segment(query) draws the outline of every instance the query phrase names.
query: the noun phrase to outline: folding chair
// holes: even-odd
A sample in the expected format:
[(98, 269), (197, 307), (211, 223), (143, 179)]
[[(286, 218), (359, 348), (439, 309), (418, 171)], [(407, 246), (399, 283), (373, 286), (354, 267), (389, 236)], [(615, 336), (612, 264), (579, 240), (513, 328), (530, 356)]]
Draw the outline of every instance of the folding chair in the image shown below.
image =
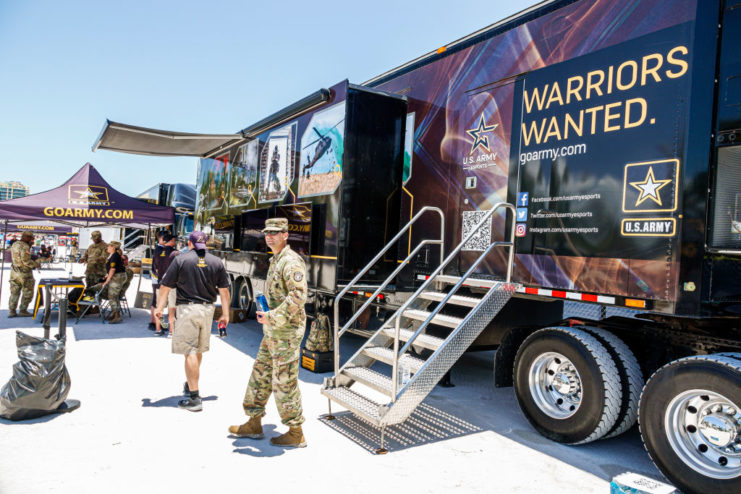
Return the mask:
[(84, 300), (88, 297), (84, 297), (76, 303), (82, 310), (78, 314), (75, 324), (79, 323), (80, 320), (93, 308), (97, 307), (99, 312), (98, 313), (105, 324), (103, 301), (100, 297), (100, 293), (96, 293), (93, 300)]
[(132, 317), (127, 299), (125, 293), (122, 292), (121, 296), (119, 298), (119, 304), (121, 309), (121, 313), (123, 314), (127, 314), (130, 318)]

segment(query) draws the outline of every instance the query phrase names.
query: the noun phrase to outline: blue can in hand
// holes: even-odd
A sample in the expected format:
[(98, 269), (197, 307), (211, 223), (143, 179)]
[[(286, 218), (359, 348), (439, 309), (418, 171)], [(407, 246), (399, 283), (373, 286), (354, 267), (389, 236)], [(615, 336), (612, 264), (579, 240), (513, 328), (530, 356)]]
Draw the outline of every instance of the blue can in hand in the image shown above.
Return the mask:
[(265, 295), (261, 292), (257, 292), (256, 296), (257, 308), (260, 312), (268, 312), (269, 310), (268, 304)]

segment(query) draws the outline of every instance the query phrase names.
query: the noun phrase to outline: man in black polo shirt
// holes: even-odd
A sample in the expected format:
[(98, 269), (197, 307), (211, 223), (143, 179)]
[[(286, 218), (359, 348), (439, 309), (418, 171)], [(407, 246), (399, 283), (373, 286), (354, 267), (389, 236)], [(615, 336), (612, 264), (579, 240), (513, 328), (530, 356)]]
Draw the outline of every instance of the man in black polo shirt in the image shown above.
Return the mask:
[(192, 411), (202, 411), (202, 405), (198, 386), (200, 367), (203, 353), (209, 350), (209, 343), (214, 311), (214, 304), (218, 293), (222, 306), (222, 314), (218, 321), (226, 326), (229, 322), (229, 313), (230, 301), (228, 276), (220, 259), (206, 252), (206, 235), (195, 230), (189, 237), (188, 245), (191, 250), (174, 258), (167, 271), (160, 281), (161, 287), (157, 297), (159, 301), (155, 313), (156, 318), (161, 317), (170, 289), (177, 289), (176, 318), (173, 331), (172, 352), (185, 355), (185, 371), (190, 398), (179, 402), (177, 406)]
[[(176, 238), (166, 231), (161, 235), (161, 248), (159, 244), (155, 251), (155, 255), (152, 260), (152, 264), (153, 272), (160, 277), (164, 277), (173, 259), (181, 253), (175, 248)], [(166, 301), (168, 309), (168, 322), (171, 327), (175, 319), (176, 295), (176, 289), (170, 291)], [(162, 326), (162, 322), (160, 318), (155, 318), (156, 330), (154, 334), (158, 336), (165, 335), (169, 332), (166, 328), (163, 332)], [(155, 302), (153, 307), (157, 305)]]

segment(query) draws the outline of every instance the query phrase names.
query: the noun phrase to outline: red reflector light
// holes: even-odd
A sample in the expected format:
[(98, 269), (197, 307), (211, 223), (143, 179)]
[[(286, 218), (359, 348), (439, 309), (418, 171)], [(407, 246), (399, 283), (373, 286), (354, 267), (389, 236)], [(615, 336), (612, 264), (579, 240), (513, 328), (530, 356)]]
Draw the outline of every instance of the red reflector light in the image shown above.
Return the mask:
[(598, 298), (598, 296), (597, 295), (589, 294), (582, 294), (582, 300), (592, 302), (597, 302)]

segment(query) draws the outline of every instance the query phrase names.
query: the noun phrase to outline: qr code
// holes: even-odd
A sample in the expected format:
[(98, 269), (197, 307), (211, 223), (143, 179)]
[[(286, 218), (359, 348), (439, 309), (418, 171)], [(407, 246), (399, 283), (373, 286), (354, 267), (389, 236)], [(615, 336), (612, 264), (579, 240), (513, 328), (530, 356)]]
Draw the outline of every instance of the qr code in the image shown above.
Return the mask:
[[(484, 251), (491, 243), (491, 218), (486, 223), (482, 225), (470, 240), (462, 248), (463, 251)], [(461, 240), (465, 239), (473, 230), (478, 223), (482, 221), (483, 218), (489, 211), (464, 211), (462, 214), (462, 236)]]

